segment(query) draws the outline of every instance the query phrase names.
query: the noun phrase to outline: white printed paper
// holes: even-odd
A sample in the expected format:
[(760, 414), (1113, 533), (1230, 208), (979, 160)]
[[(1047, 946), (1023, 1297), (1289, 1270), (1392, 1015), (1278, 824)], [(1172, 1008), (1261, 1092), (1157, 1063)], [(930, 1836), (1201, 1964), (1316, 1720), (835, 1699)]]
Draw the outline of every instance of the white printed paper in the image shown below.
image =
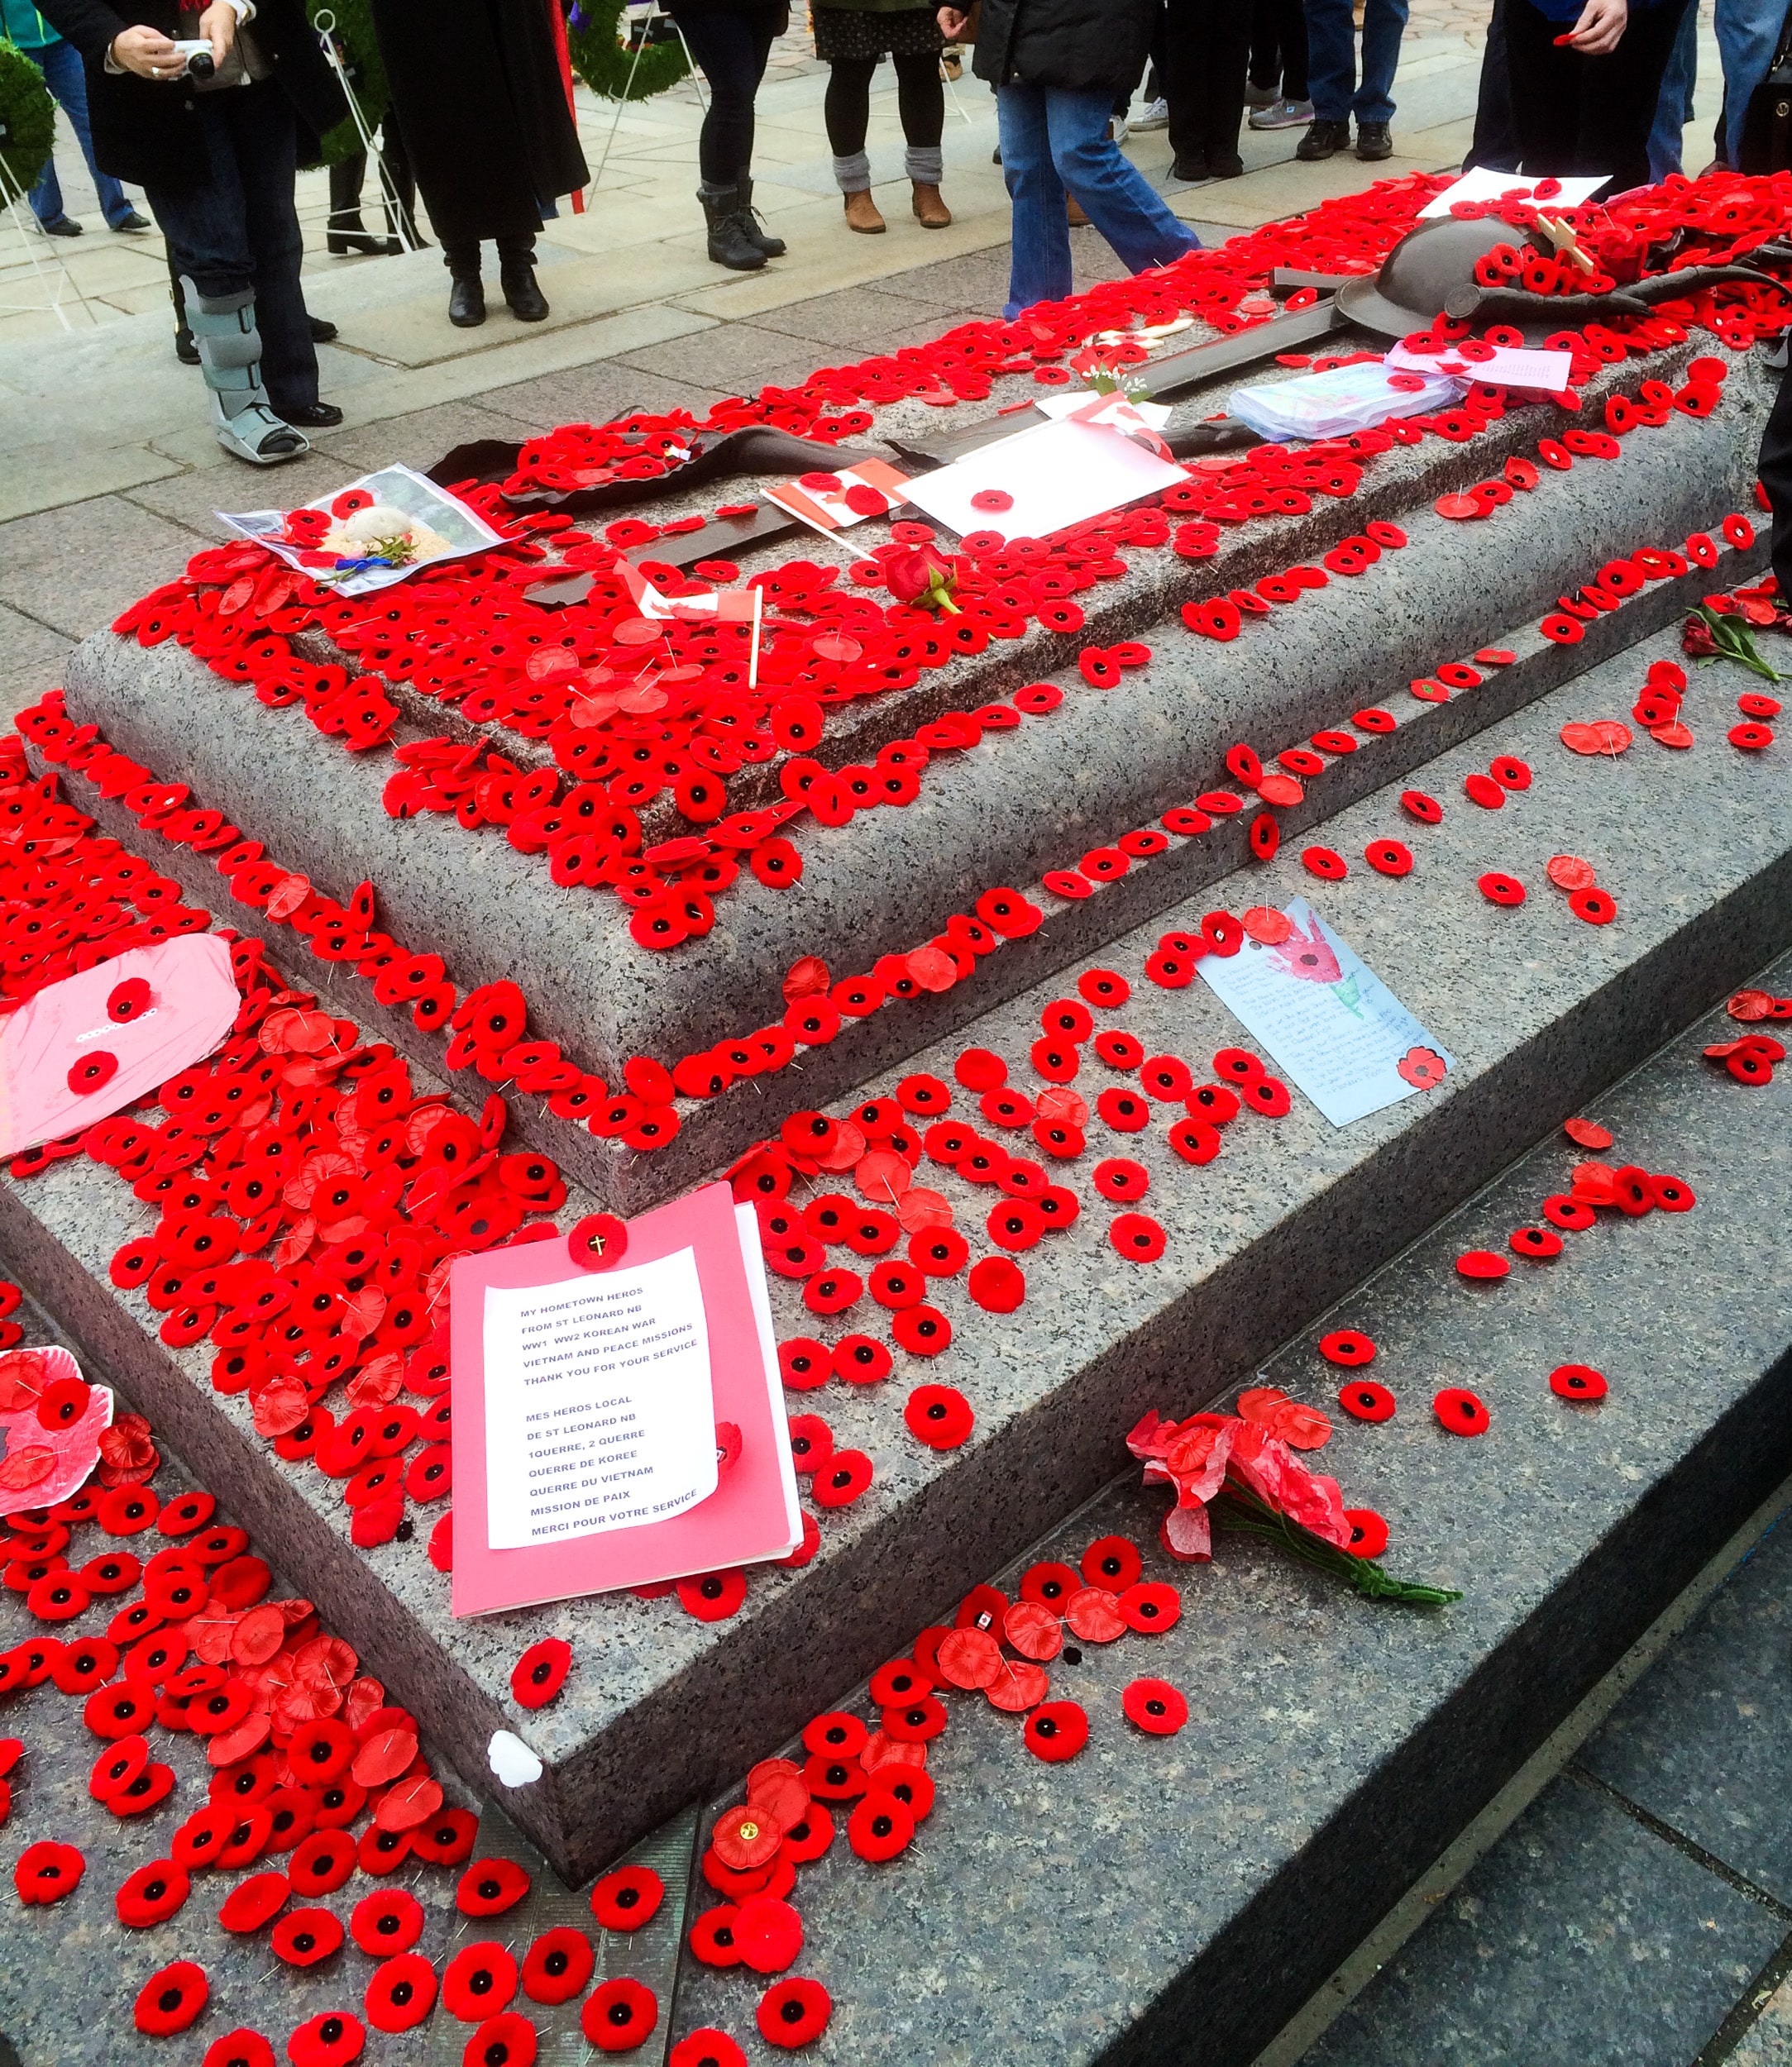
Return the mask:
[[(1536, 179), (1479, 165), (1465, 173), (1419, 212), (1419, 221), (1447, 215), (1457, 202), (1485, 203), (1508, 196), (1531, 201)], [(1555, 183), (1559, 190), (1534, 204), (1547, 212), (1564, 211), (1579, 207), (1609, 181), (1609, 174), (1589, 176), (1561, 178)]]
[(1267, 948), (1250, 938), (1231, 958), (1207, 954), (1196, 965), (1207, 985), (1333, 1126), (1345, 1126), (1393, 1103), (1437, 1087), (1455, 1062), (1301, 897), (1282, 908), (1295, 928), (1286, 943)]
[(716, 1490), (718, 1469), (708, 1334), (694, 1250), (687, 1248), (643, 1266), (534, 1287), (485, 1291), (483, 1344), (489, 1543), (493, 1549), (514, 1549), (657, 1522), (689, 1510)]
[(1560, 394), (1571, 385), (1572, 352), (1494, 346), (1490, 358), (1467, 360), (1450, 350), (1424, 355), (1410, 352), (1402, 345), (1389, 349), (1384, 362), (1390, 370), (1411, 371), (1432, 377), (1448, 373), (1463, 380)]
[[(909, 489), (910, 501), (958, 534), (992, 528), (1009, 537), (1045, 538), (1054, 532), (1187, 481), (1183, 470), (1125, 435), (1086, 423), (1065, 422), (1039, 424), (985, 446), (951, 465), (914, 478)], [(1001, 490), (1011, 500), (995, 512), (975, 508), (972, 498), (984, 490)]]
[[(285, 536), (285, 512), (214, 513), (230, 528), (263, 546), (290, 566), (344, 595), (360, 596), (405, 580), (424, 566), (481, 552), (502, 542), (499, 533), (468, 507), (425, 476), (396, 463), (365, 475), (305, 507), (332, 518), (332, 527), (316, 547), (294, 542)], [(364, 507), (337, 518), (332, 506), (351, 490), (364, 490), (372, 500)], [(395, 540), (400, 557), (389, 561), (379, 549)]]

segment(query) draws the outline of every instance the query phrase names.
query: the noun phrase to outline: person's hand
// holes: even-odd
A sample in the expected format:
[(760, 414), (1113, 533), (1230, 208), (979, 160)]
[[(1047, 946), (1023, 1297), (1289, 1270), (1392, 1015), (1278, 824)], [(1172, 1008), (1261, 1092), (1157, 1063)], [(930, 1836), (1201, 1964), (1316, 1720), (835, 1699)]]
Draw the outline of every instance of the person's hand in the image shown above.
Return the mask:
[(158, 30), (144, 25), (125, 29), (112, 43), (111, 55), (120, 67), (149, 79), (171, 79), (178, 76), (181, 66), (172, 41)]
[(1594, 56), (1608, 55), (1614, 50), (1624, 33), (1627, 22), (1627, 0), (1588, 0), (1570, 36), (1570, 46), (1584, 55)]
[(941, 6), (938, 10), (937, 20), (940, 31), (947, 42), (957, 41), (968, 24), (968, 15), (951, 6)]
[(213, 0), (213, 3), (205, 8), (199, 19), (199, 31), (209, 41), (214, 64), (221, 68), (233, 44), (237, 26), (237, 15), (227, 0)]

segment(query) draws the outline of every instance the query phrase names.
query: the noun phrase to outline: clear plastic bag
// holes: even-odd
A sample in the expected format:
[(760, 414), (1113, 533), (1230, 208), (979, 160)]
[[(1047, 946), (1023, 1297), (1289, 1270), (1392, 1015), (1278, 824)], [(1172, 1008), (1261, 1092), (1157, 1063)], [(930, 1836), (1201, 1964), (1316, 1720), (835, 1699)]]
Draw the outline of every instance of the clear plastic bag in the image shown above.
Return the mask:
[(1228, 402), (1231, 413), (1264, 437), (1278, 442), (1291, 440), (1315, 441), (1373, 427), (1386, 420), (1449, 406), (1465, 394), (1468, 382), (1449, 375), (1421, 375), (1426, 384), (1419, 390), (1391, 386), (1388, 370), (1380, 361), (1365, 360), (1280, 382), (1235, 389)]

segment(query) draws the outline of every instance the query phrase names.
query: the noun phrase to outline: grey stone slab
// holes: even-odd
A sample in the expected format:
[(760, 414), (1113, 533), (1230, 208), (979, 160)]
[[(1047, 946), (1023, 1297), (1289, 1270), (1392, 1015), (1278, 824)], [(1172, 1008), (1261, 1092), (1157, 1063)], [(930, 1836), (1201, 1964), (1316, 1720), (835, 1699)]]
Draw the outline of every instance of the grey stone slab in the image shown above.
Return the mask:
[(1572, 2060), (1588, 2067), (1687, 2067), (1783, 1936), (1782, 1921), (1645, 1829), (1608, 1799), (1567, 1778), (1556, 1780), (1306, 2056), (1302, 2067), (1546, 2067)]
[(741, 322), (724, 324), (690, 337), (622, 354), (614, 364), (734, 394), (753, 394), (766, 385), (799, 386), (815, 367), (813, 347), (779, 331)]
[[(218, 510), (238, 510), (260, 502), (265, 490), (246, 480), (243, 467), (228, 463), (203, 466), (128, 490), (128, 500), (210, 541), (237, 536), (218, 520)], [(278, 499), (282, 507), (295, 506), (332, 494), (366, 470), (345, 456), (323, 452), (314, 445), (312, 451), (299, 461), (288, 462), (280, 471)]]
[(0, 604), (0, 695), (11, 699), (5, 706), (9, 713), (60, 683), (72, 640), (32, 616)]
[(631, 365), (602, 360), (488, 392), (484, 401), (494, 408), (549, 424), (577, 422), (602, 422), (638, 409), (664, 411), (683, 408), (700, 419), (724, 390), (643, 371)]
[[(841, 354), (891, 353), (906, 345), (926, 343), (954, 326), (929, 307), (924, 313), (911, 299), (872, 287), (860, 287), (795, 303), (767, 313), (757, 320), (762, 327), (812, 341)], [(961, 321), (987, 321), (967, 315)]]
[[(1345, 809), (1324, 835), (1354, 862), (1320, 907), (1458, 1063), (1443, 1089), (1335, 1131), (1303, 1100), (1275, 1124), (1242, 1118), (1216, 1163), (1191, 1170), (1163, 1135), (1110, 1136), (1095, 1124), (1089, 1158), (1124, 1153), (1144, 1164), (1169, 1247), (1150, 1270), (1119, 1263), (1092, 1191), (1078, 1224), (1025, 1258), (1027, 1303), (998, 1323), (950, 1282), (936, 1296), (957, 1334), (943, 1363), (901, 1355), (890, 1387), (833, 1388), (821, 1405), (841, 1441), (873, 1458), (877, 1482), (856, 1506), (829, 1518), (820, 1554), (803, 1573), (758, 1576), (739, 1616), (713, 1627), (626, 1597), (453, 1626), (419, 1542), (353, 1553), (332, 1487), (271, 1466), (241, 1401), (215, 1401), (206, 1388), (207, 1356), (160, 1348), (141, 1294), (117, 1295), (102, 1280), (111, 1253), (151, 1219), (113, 1179), (79, 1159), (0, 1189), (0, 1220), (77, 1327), (91, 1334), (256, 1523), (300, 1539), (338, 1626), (398, 1659), (406, 1698), (456, 1758), (475, 1765), (486, 1735), (509, 1716), (509, 1666), (529, 1637), (552, 1630), (593, 1663), (525, 1732), (552, 1767), (538, 1798), (509, 1804), (555, 1858), (586, 1868), (790, 1728), (815, 1687), (905, 1641), (917, 1601), (946, 1601), (1099, 1487), (1111, 1468), (1113, 1432), (1158, 1399), (1166, 1371), (1200, 1397), (1256, 1366), (1273, 1347), (1775, 950), (1792, 922), (1792, 771), (1780, 755), (1743, 756), (1721, 742), (1722, 675), (1697, 677), (1688, 711), (1704, 743), (1680, 757), (1644, 742), (1617, 761), (1570, 756), (1555, 737), (1562, 721), (1627, 709), (1650, 661), (1674, 649), (1665, 637), (1638, 647), (1441, 756), (1420, 780), (1449, 805), (1438, 827), (1409, 827), (1387, 790)], [(1239, 1030), (1203, 986), (1166, 991), (1141, 978), (1159, 922), (1103, 949), (1136, 989), (1121, 1019), (1152, 1053), (1180, 1054), (1198, 1072)], [(977, 1440), (945, 1458), (920, 1449), (896, 1419), (891, 1394), (936, 1376), (964, 1391), (979, 1418)], [(1621, 905), (1618, 924), (1584, 928), (1543, 880), (1543, 862), (1561, 847), (1590, 857)], [(1042, 1009), (1068, 985), (1057, 977), (983, 1017), (968, 1038), (1004, 1055), (1023, 1084)], [(1290, 851), (1268, 869), (1221, 884), (1163, 922), (1192, 927), (1211, 903), (1236, 909), (1315, 887)], [(1465, 776), (1503, 752), (1527, 760), (1536, 780), (1496, 814), (1459, 802)], [(872, 1308), (824, 1325), (780, 1279), (772, 1297), (781, 1338), (882, 1326)], [(1355, 862), (1371, 838), (1398, 828), (1412, 839), (1418, 866), (1397, 883)], [(926, 1171), (980, 1248), (990, 1196), (953, 1172)], [(1495, 866), (1533, 886), (1527, 906), (1498, 909), (1474, 886)], [(951, 1080), (957, 1040), (920, 1051), (909, 1066)], [(1078, 1081), (1092, 1095), (1107, 1078), (1092, 1059)], [(1724, 824), (1723, 842), (1697, 839), (1689, 828)], [(1508, 1308), (1534, 1288), (1498, 1287)], [(891, 1088), (880, 1077), (846, 1100)]]
[[(1179, 1586), (1183, 1611), (1173, 1629), (1054, 1661), (1049, 1697), (1078, 1701), (1091, 1720), (1088, 1748), (1069, 1764), (1039, 1765), (1022, 1748), (1018, 1720), (948, 1690), (949, 1726), (927, 1749), (938, 1798), (914, 1845), (886, 1866), (868, 1868), (841, 1840), (797, 1879), (806, 1941), (800, 1969), (827, 1986), (837, 2006), (820, 2058), (904, 2067), (964, 2067), (996, 2059), (1040, 2067), (1245, 2067), (1784, 1476), (1792, 1423), (1792, 1155), (1786, 1129), (1699, 1058), (1699, 1044), (1730, 1023), (1715, 1015), (1587, 1107), (1617, 1138), (1612, 1156), (1684, 1176), (1699, 1199), (1689, 1216), (1605, 1217), (1554, 1263), (1472, 1287), (1452, 1267), (1465, 1248), (1501, 1248), (1584, 1153), (1555, 1134), (1319, 1319), (1294, 1326), (1310, 1285), (1298, 1266), (1245, 1297), (1288, 1338), (1252, 1377), (1327, 1411), (1334, 1433), (1307, 1461), (1390, 1524), (1388, 1572), (1464, 1591), (1455, 1606), (1423, 1611), (1362, 1600), (1267, 1544), (1220, 1533), (1211, 1564), (1173, 1566), (1154, 1544), (1167, 1495), (1140, 1486), (1135, 1468), (992, 1576), (1011, 1598), (1028, 1562), (1068, 1561), (1110, 1531), (1141, 1546), (1146, 1577)], [(1639, 1947), (1673, 1949), (1680, 1969), (1641, 1969), (1638, 2025), (1654, 2001), (1708, 2003), (1708, 2031), (1784, 1931), (1714, 1878), (1691, 1911), (1651, 1907), (1649, 1886), (1683, 1886), (1680, 1855), (1631, 1854), (1617, 1911)], [(1125, 1468), (1120, 1434), (1139, 1408), (1181, 1415), (1212, 1397), (1200, 1357), (1149, 1348), (1122, 1411), (1083, 1394), (1090, 1450)], [(952, 1596), (931, 1582), (944, 1515), (916, 1518), (881, 1655), (902, 1655), (921, 1623), (950, 1619)], [(752, 2032), (753, 1979), (690, 1963), (681, 1995), (680, 2026), (720, 2024), (764, 2067), (776, 2056)], [(1345, 1325), (1368, 1333), (1398, 1413), (1374, 1425), (1336, 1411), (1340, 1372), (1317, 1353), (1321, 1333)], [(1121, 1692), (1138, 1675), (1168, 1678), (1190, 1703), (1180, 1735), (1147, 1740), (1121, 1719)], [(1446, 1434), (1431, 1411), (1436, 1388), (1467, 1383), (1489, 1405), (1489, 1430), (1470, 1441)], [(1508, 2052), (1365, 2051), (1364, 2058), (1560, 2067), (1575, 2047)], [(1612, 1385), (1597, 1408), (1570, 1406), (1549, 1391), (1546, 1375), (1561, 1361), (1593, 1362)], [(1034, 1282), (1001, 1349), (1017, 1367), (1035, 1355)], [(1106, 1287), (1058, 1325), (1124, 1324)], [(864, 1441), (865, 1415), (810, 1395), (841, 1440)], [(987, 1494), (995, 1502), (1049, 1468), (1036, 1453)], [(842, 1674), (822, 1707), (877, 1715)], [(1514, 1916), (1511, 1935), (1534, 1927), (1544, 1960), (1554, 1919)], [(1207, 1220), (1231, 1218), (1238, 1194), (1210, 1191)], [(986, 1401), (963, 1368), (939, 1374)], [(1445, 1991), (1479, 1985), (1460, 1961)], [(1241, 1299), (1209, 1281), (1208, 1306)]]
[(1792, 1737), (1786, 1728), (1792, 1686), (1792, 1530), (1783, 1521), (1769, 1535), (1674, 1649), (1579, 1754), (1579, 1764), (1760, 1887), (1792, 1903)]
[(1792, 2060), (1792, 1982), (1782, 1981), (1764, 2005), (1756, 2022), (1745, 2032), (1730, 2057), (1729, 2067), (1785, 2067), (1785, 2063)]
[(319, 454), (361, 473), (397, 461), (424, 471), (456, 445), (480, 439), (523, 440), (545, 425), (481, 401), (440, 403), (408, 414), (387, 417), (380, 422), (321, 436), (313, 441)]
[(970, 307), (999, 311), (1007, 292), (1009, 259), (1006, 246), (930, 264), (922, 263), (881, 277), (878, 290), (901, 298), (941, 307)]
[(0, 527), (0, 599), (60, 632), (80, 639), (109, 621), (124, 605), (176, 573), (195, 549), (192, 534), (114, 494), (15, 519)]

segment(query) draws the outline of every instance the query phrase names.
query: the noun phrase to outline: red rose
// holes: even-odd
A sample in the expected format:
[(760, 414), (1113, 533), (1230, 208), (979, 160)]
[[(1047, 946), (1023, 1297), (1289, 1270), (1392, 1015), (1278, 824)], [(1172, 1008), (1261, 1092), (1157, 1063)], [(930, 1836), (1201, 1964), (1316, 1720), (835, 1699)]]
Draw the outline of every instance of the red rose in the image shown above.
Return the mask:
[(885, 583), (896, 600), (957, 613), (950, 595), (956, 580), (952, 565), (923, 545), (890, 556), (883, 562)]

